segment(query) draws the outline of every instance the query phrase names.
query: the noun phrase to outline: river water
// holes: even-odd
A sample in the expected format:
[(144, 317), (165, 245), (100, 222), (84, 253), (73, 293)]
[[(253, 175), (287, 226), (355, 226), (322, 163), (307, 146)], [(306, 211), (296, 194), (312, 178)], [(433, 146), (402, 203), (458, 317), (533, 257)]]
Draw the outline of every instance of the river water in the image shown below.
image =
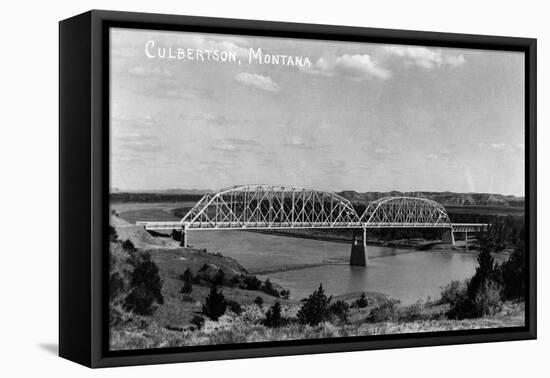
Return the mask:
[(368, 245), (370, 264), (367, 268), (348, 266), (351, 244), (296, 238), (242, 231), (188, 231), (189, 245), (198, 248), (205, 248), (210, 252), (219, 252), (226, 256), (234, 258), (252, 273), (257, 273), (262, 279), (268, 277), (291, 291), (291, 298), (300, 299), (309, 295), (322, 283), (328, 294), (335, 295), (362, 291), (381, 292), (408, 304), (430, 297), (434, 299), (438, 298), (442, 287), (454, 280), (461, 280), (471, 277), (475, 271), (477, 254), (437, 250), (419, 251)]

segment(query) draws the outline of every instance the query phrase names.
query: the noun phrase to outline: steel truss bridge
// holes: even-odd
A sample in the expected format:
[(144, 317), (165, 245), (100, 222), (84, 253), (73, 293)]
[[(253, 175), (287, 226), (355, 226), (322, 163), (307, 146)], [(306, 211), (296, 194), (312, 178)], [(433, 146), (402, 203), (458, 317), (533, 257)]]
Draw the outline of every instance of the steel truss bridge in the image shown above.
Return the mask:
[(444, 207), (435, 201), (417, 197), (385, 197), (369, 203), (362, 214), (358, 214), (350, 201), (337, 194), (319, 190), (269, 185), (247, 185), (233, 187), (203, 196), (179, 222), (137, 222), (149, 230), (155, 231), (164, 230), (181, 230), (182, 245), (187, 246), (186, 231), (191, 230), (259, 230), (346, 228), (363, 229), (363, 245), (365, 245), (366, 229), (393, 228), (417, 228), (444, 229), (450, 231), (451, 242), (454, 246), (454, 233), (467, 233), (487, 230), (488, 224), (452, 223)]

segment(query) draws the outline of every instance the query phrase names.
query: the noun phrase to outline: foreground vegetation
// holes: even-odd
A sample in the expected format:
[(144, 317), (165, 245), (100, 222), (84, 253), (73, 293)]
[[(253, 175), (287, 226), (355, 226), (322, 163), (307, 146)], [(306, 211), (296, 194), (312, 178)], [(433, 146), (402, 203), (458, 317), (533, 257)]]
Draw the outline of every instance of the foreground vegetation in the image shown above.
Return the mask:
[(501, 246), (486, 242), (478, 258), (478, 266), (473, 277), (463, 282), (451, 282), (442, 292), (437, 300), (405, 306), (383, 294), (369, 293), (358, 293), (335, 297), (326, 294), (321, 284), (310, 296), (299, 301), (292, 298), (290, 292), (268, 280), (263, 281), (250, 274), (236, 260), (192, 248), (151, 248), (151, 240), (135, 233), (146, 231), (136, 229), (134, 234), (128, 225), (122, 225), (120, 231), (131, 236), (143, 247), (137, 248), (132, 240), (122, 240), (116, 229), (111, 227), (110, 302), (110, 346), (114, 350), (235, 343), (425, 332), (524, 326), (525, 258), (522, 232), (517, 234), (516, 242), (507, 261), (500, 265), (495, 264), (490, 254)]

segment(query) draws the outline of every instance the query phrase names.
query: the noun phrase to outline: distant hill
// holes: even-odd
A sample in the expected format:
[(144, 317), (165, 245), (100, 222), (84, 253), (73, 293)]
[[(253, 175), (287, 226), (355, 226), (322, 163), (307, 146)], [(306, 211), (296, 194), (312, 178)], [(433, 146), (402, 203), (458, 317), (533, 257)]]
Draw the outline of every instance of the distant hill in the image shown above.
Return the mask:
[[(465, 193), (443, 192), (428, 192), (424, 191), (408, 192), (393, 191), (387, 192), (365, 192), (361, 193), (349, 190), (337, 193), (352, 202), (357, 203), (366, 203), (371, 202), (383, 197), (392, 196), (406, 196), (426, 198), (433, 200), (443, 205), (452, 206), (494, 206), (517, 207), (524, 207), (526, 200), (522, 197), (518, 197), (511, 195), (506, 195), (486, 193)], [(213, 191), (190, 189), (168, 189), (170, 190), (146, 191), (115, 191), (110, 193), (110, 200), (113, 202), (188, 202), (199, 201), (204, 194)]]
[(506, 195), (486, 193), (465, 193), (443, 192), (426, 192), (422, 191), (412, 192), (401, 192), (397, 191), (385, 192), (367, 192), (361, 193), (354, 191), (343, 191), (338, 194), (352, 202), (359, 202), (366, 203), (374, 201), (383, 197), (392, 196), (405, 196), (427, 198), (435, 201), (443, 205), (466, 206), (499, 206), (522, 207), (525, 205), (525, 199), (522, 197), (518, 197), (511, 195)]

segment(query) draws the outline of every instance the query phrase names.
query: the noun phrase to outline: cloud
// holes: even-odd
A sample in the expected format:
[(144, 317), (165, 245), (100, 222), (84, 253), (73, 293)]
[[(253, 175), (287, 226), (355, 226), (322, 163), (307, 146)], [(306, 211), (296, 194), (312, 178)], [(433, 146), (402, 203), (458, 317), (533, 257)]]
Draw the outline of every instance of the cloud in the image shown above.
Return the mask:
[(128, 73), (136, 76), (145, 77), (158, 77), (167, 78), (172, 77), (172, 72), (165, 68), (153, 67), (137, 66), (133, 66), (128, 69)]
[(403, 58), (406, 64), (413, 65), (428, 69), (438, 68), (447, 65), (447, 66), (456, 67), (463, 65), (467, 61), (462, 54), (450, 54), (445, 52), (441, 49), (436, 49), (417, 46), (399, 46), (393, 45), (391, 46), (385, 46), (384, 51), (391, 55)]
[(367, 54), (356, 54), (354, 55), (344, 54), (333, 59), (323, 58), (318, 59), (311, 68), (303, 70), (312, 74), (317, 74), (329, 77), (335, 76), (339, 76), (358, 81), (374, 78), (386, 80), (392, 77), (392, 72), (381, 66)]
[(491, 149), (495, 151), (501, 152), (512, 153), (518, 152), (523, 153), (526, 146), (522, 143), (516, 145), (505, 143), (487, 143), (481, 142), (477, 144), (479, 148), (486, 149)]
[(246, 72), (241, 72), (235, 76), (235, 80), (240, 83), (258, 89), (269, 92), (275, 93), (280, 91), (280, 86), (268, 76), (259, 75)]

